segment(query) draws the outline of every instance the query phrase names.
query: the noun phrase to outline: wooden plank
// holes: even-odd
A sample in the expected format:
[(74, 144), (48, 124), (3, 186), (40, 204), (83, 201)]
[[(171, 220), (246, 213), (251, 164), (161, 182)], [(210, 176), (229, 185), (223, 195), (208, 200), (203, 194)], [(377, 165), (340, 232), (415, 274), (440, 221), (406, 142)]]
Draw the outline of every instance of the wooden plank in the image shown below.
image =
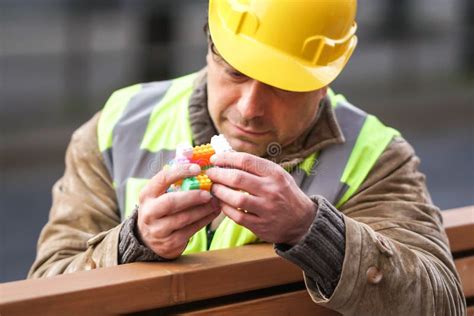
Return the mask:
[(474, 256), (468, 256), (470, 257), (460, 258), (455, 260), (455, 265), (461, 280), (464, 294), (466, 298), (474, 298)]
[(259, 244), (230, 249), (185, 256), (171, 263), (136, 263), (84, 272), (80, 272), (48, 278), (13, 282), (0, 284), (0, 312), (2, 316), (10, 313), (21, 314), (41, 313), (56, 314), (83, 314), (87, 313), (114, 314), (153, 309), (226, 295), (302, 281), (302, 272), (294, 265), (277, 256), (270, 244)]
[[(274, 252), (272, 245), (262, 244), (185, 256), (173, 262), (167, 263), (137, 263), (65, 275), (44, 279), (20, 281), (0, 284), (0, 315), (7, 315), (11, 313), (20, 314), (114, 314), (156, 309), (164, 307), (204, 300), (302, 281), (302, 273), (296, 266), (278, 257)], [(471, 236), (474, 226), (474, 206), (442, 212), (452, 249), (456, 252), (474, 249), (474, 241)], [(474, 288), (472, 276), (473, 257), (456, 259), (456, 266), (463, 281), (464, 291), (467, 297), (474, 297)], [(250, 306), (262, 304), (257, 300), (249, 301)], [(285, 298), (290, 302), (294, 299), (290, 296)]]
[(450, 242), (450, 246), (453, 253), (458, 252), (472, 250), (474, 249), (474, 241), (473, 237), (474, 227), (474, 205), (461, 208), (449, 210), (441, 212), (443, 217), (444, 225), (447, 234)]
[(467, 316), (474, 316), (474, 306), (468, 306), (467, 311)]
[(208, 315), (219, 316), (230, 315), (234, 316), (265, 315), (271, 316), (276, 315), (302, 315), (327, 316), (340, 315), (340, 314), (315, 304), (310, 297), (306, 290), (302, 290), (278, 295), (269, 297), (246, 301), (217, 307), (185, 312), (176, 314), (174, 315), (191, 316), (204, 316)]

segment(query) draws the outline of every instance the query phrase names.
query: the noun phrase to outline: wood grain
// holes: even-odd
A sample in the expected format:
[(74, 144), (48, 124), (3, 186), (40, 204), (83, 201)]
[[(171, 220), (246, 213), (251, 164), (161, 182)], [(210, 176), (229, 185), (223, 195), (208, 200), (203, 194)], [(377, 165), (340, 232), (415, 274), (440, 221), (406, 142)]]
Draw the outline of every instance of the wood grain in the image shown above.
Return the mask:
[[(163, 308), (171, 306), (190, 304), (251, 291), (302, 282), (302, 273), (297, 267), (277, 256), (272, 245), (264, 244), (248, 245), (248, 246), (184, 256), (175, 261), (166, 263), (137, 263), (76, 273), (41, 279), (20, 281), (0, 284), (0, 315), (47, 314), (75, 315), (120, 314)], [(192, 310), (183, 315), (203, 315), (211, 312), (217, 315), (244, 315), (256, 310), (264, 314), (274, 314), (292, 309), (301, 314), (336, 315), (314, 304), (304, 290), (293, 291), (286, 293), (281, 293), (258, 298), (251, 298), (245, 301), (227, 303), (221, 306), (207, 307), (200, 310)], [(452, 250), (466, 255), (456, 259), (455, 264), (462, 280), (465, 295), (470, 298), (474, 297), (474, 237), (474, 206), (441, 212)]]
[(209, 315), (218, 316), (225, 316), (230, 315), (234, 316), (265, 315), (271, 316), (278, 315), (300, 315), (329, 316), (342, 315), (315, 304), (310, 297), (306, 290), (299, 291), (263, 298), (216, 307), (199, 310), (180, 313), (174, 315), (191, 316), (205, 316)]
[(451, 251), (454, 253), (459, 252), (473, 250), (474, 248), (474, 206), (470, 206), (461, 208), (443, 211), (442, 213), (444, 224), (444, 226), (450, 242)]

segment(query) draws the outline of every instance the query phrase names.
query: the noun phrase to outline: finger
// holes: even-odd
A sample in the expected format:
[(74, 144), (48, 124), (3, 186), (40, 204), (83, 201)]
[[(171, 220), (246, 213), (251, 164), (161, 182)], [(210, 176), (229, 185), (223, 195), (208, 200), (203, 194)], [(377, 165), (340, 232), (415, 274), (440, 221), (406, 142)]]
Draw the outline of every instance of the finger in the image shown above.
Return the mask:
[(188, 226), (184, 227), (181, 229), (174, 232), (173, 233), (173, 234), (177, 234), (182, 240), (188, 241), (194, 234), (207, 225), (212, 222), (212, 220), (216, 218), (217, 217), (219, 213), (218, 212), (214, 212), (204, 217), (197, 221), (188, 225)]
[(151, 216), (154, 220), (166, 216), (180, 212), (191, 207), (207, 203), (211, 200), (212, 196), (208, 191), (200, 190), (190, 190), (192, 191), (178, 192), (172, 192), (163, 194), (157, 198), (151, 199), (148, 203), (147, 207), (151, 208), (153, 213)]
[(223, 185), (215, 183), (212, 188), (212, 194), (221, 201), (221, 205), (223, 203), (230, 205), (236, 209), (244, 209), (248, 211), (257, 215), (263, 211), (264, 207), (264, 203), (263, 199), (241, 191), (237, 191), (233, 189)]
[(252, 230), (253, 226), (257, 223), (258, 219), (258, 217), (254, 214), (243, 211), (238, 210), (232, 206), (225, 203), (221, 203), (222, 207), (222, 212), (236, 223), (249, 229)]
[(160, 219), (156, 226), (157, 232), (157, 237), (165, 237), (172, 234), (174, 232), (182, 229), (208, 216), (219, 212), (215, 210), (211, 203), (206, 203), (206, 204), (194, 207), (169, 216), (164, 217)]
[(187, 226), (180, 230), (174, 231), (171, 235), (166, 238), (167, 251), (164, 254), (161, 250), (154, 251), (158, 254), (164, 258), (173, 259), (178, 257), (185, 251), (187, 243), (192, 236), (212, 221), (217, 216), (217, 212), (202, 219)]
[(168, 188), (174, 183), (182, 179), (198, 175), (201, 171), (200, 165), (195, 164), (176, 164), (170, 168), (162, 170), (155, 175), (149, 182), (142, 191), (140, 195), (141, 202), (144, 197), (155, 197), (165, 193)]
[(257, 196), (260, 192), (259, 188), (263, 186), (261, 178), (252, 174), (238, 169), (216, 168), (211, 168), (206, 171), (206, 175), (210, 178), (213, 183), (219, 183), (232, 188), (237, 189), (243, 190), (253, 194)]
[(280, 166), (268, 160), (247, 153), (239, 152), (226, 152), (222, 153), (213, 155), (210, 159), (211, 163), (216, 166), (237, 168), (248, 172), (258, 176), (266, 176), (282, 168)]

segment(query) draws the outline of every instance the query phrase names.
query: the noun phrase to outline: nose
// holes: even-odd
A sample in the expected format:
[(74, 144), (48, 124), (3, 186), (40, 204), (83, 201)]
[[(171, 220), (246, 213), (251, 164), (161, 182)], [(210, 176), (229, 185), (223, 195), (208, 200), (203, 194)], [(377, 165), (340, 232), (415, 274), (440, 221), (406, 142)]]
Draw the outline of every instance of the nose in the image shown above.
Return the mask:
[(237, 108), (242, 118), (248, 120), (263, 116), (265, 112), (264, 109), (265, 97), (266, 85), (255, 80), (251, 80), (242, 87), (242, 92), (239, 100), (237, 104)]

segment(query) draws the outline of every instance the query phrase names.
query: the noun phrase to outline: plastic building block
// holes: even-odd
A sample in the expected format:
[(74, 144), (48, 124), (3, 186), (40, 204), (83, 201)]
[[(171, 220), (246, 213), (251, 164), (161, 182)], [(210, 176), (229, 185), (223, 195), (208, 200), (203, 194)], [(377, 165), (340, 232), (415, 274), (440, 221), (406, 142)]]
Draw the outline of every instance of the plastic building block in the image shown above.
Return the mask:
[(210, 158), (213, 154), (233, 151), (230, 145), (222, 134), (211, 137), (211, 143), (193, 147), (189, 143), (179, 144), (177, 147), (175, 157), (163, 168), (168, 168), (175, 164), (195, 163), (199, 165), (202, 171), (201, 174), (194, 177), (187, 178), (176, 182), (168, 188), (167, 192), (173, 192), (195, 190), (205, 190), (210, 191), (212, 186), (212, 182), (203, 171), (213, 167), (210, 162)]
[(217, 154), (225, 152), (229, 152), (234, 150), (232, 148), (230, 145), (224, 136), (225, 135), (219, 134), (221, 135), (216, 135), (211, 138), (211, 145), (214, 149)]
[(200, 189), (200, 186), (198, 181), (196, 177), (191, 177), (183, 180), (183, 182), (181, 186), (182, 191), (196, 190)]
[(192, 163), (195, 163), (203, 167), (211, 165), (210, 160), (209, 160), (211, 156), (215, 154), (215, 152), (210, 143), (205, 145), (197, 146), (193, 148), (193, 154), (191, 160)]
[(211, 190), (212, 182), (208, 177), (207, 175), (203, 174), (201, 175), (199, 175), (196, 177), (198, 181), (200, 186), (199, 188), (202, 190), (210, 191)]
[(204, 174), (202, 174), (195, 177), (192, 177), (184, 179), (182, 184), (181, 187), (181, 191), (198, 190), (198, 189), (203, 190), (210, 191), (212, 184), (211, 180)]

